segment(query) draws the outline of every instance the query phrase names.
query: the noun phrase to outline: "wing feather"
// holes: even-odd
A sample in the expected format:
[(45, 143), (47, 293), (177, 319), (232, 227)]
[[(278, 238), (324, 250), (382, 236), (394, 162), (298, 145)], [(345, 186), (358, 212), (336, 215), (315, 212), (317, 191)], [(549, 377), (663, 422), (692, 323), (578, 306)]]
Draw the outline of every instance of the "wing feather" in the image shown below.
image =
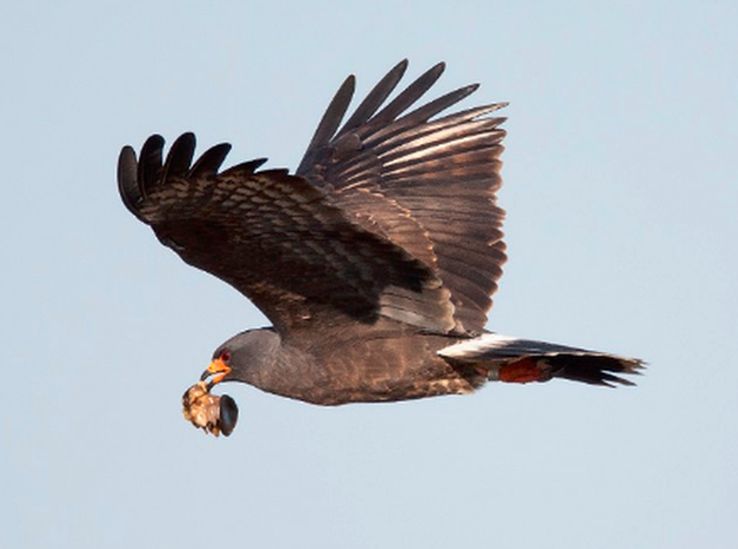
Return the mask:
[(363, 131), (367, 131), (374, 127), (380, 126), (384, 126), (410, 107), (428, 91), (443, 73), (445, 69), (445, 63), (442, 62), (437, 64), (423, 74), (412, 83), (383, 109), (370, 120), (370, 124), (363, 127)]
[(382, 104), (396, 87), (407, 69), (408, 63), (407, 58), (396, 65), (371, 91), (358, 107), (354, 113), (344, 125), (341, 130), (337, 133), (336, 137), (340, 137), (347, 132), (361, 126), (366, 123)]
[(206, 179), (215, 176), (218, 172), (226, 157), (231, 149), (231, 145), (227, 143), (221, 143), (206, 150), (192, 166), (187, 174), (187, 178), (194, 180), (197, 179)]
[[(380, 105), (397, 86), (407, 66), (404, 60), (392, 69), (369, 94), (339, 133), (329, 136), (323, 131), (319, 143), (313, 139), (297, 172), (330, 195), (334, 203), (356, 219), (370, 220), (386, 238), (432, 269), (450, 291), (458, 329), (478, 332), (483, 329), (506, 257), (502, 229), (504, 211), (496, 205), (496, 192), (501, 184), (500, 159), (505, 131), (499, 127), (506, 118), (489, 116), (507, 103), (487, 104), (438, 117), (445, 111), (478, 89), (476, 83), (456, 89), (403, 114), (424, 96), (442, 74), (445, 64), (439, 63), (423, 74), (384, 107)], [(341, 115), (346, 112), (348, 101), (343, 96)]]
[[(140, 219), (151, 226), (160, 241), (177, 252), (184, 261), (223, 279), (254, 301), (283, 333), (318, 324), (324, 326), (348, 321), (373, 323), (381, 316), (433, 331), (450, 331), (455, 325), (449, 292), (429, 267), (384, 237), (374, 220), (368, 217), (352, 221), (320, 190), (301, 177), (289, 175), (286, 170), (255, 171), (265, 160), (259, 159), (240, 164), (218, 173), (231, 145), (222, 144), (209, 148), (190, 168), (195, 142), (194, 134), (185, 134), (174, 142), (162, 170), (163, 138), (155, 136), (146, 140), (138, 163), (133, 148), (124, 147), (119, 158), (119, 187), (124, 203)], [(419, 229), (410, 223), (404, 229), (408, 239), (419, 238)], [(335, 119), (329, 123), (335, 132)]]
[(341, 121), (347, 110), (354, 92), (355, 84), (355, 77), (351, 74), (343, 83), (333, 98), (322, 118), (308, 146), (307, 151), (297, 171), (298, 175), (304, 167), (312, 163), (315, 152), (328, 145), (329, 141), (335, 133)]
[(193, 133), (188, 132), (181, 135), (172, 145), (164, 163), (164, 171), (161, 177), (165, 182), (169, 177), (181, 177), (186, 175), (191, 165), (195, 149), (195, 137)]
[(140, 219), (138, 211), (138, 205), (143, 198), (138, 182), (137, 172), (138, 170), (138, 164), (135, 151), (131, 146), (124, 146), (119, 156), (117, 175), (118, 185), (119, 192), (126, 207), (133, 214)]
[(482, 331), (506, 257), (502, 229), (504, 211), (496, 205), (495, 192), (499, 189), (504, 117), (489, 116), (507, 103), (488, 104), (439, 116), (478, 89), (476, 84), (464, 86), (410, 110), (439, 79), (446, 65), (435, 64), (387, 103), (405, 73), (408, 61), (402, 60), (385, 75), (341, 126), (354, 92), (355, 80), (352, 74), (341, 85), (319, 123), (294, 177), (285, 170), (257, 171), (265, 159), (251, 160), (220, 171), (231, 145), (224, 143), (208, 149), (192, 166), (196, 138), (189, 132), (177, 139), (163, 161), (163, 137), (155, 135), (146, 140), (138, 156), (130, 146), (121, 151), (118, 174), (120, 192), (127, 209), (152, 227), (161, 241), (175, 250), (185, 261), (223, 278), (252, 299), (279, 328), (291, 329), (299, 318), (319, 318), (325, 322), (337, 322), (335, 314), (370, 323), (380, 315), (435, 331)]
[(151, 190), (158, 180), (162, 166), (162, 153), (164, 140), (162, 136), (156, 134), (149, 137), (143, 144), (139, 157), (138, 170), (138, 174), (137, 178), (140, 183), (139, 187), (142, 195), (145, 197)]

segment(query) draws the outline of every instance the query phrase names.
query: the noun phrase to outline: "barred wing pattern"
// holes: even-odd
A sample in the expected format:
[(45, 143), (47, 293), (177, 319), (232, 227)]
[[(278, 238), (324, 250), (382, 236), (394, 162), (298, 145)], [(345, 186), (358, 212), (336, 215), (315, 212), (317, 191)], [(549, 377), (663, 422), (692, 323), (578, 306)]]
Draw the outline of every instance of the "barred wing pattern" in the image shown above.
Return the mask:
[(501, 227), (505, 212), (497, 206), (495, 193), (501, 185), (499, 157), (503, 149), (501, 142), (506, 133), (498, 127), (506, 119), (484, 116), (503, 107), (504, 103), (486, 105), (439, 118), (432, 118), (476, 91), (477, 85), (466, 86), (432, 101), (407, 114), (402, 114), (421, 98), (443, 73), (444, 64), (440, 63), (426, 72), (380, 110), (382, 105), (398, 84), (407, 67), (407, 60), (393, 68), (374, 88), (344, 125), (338, 130), (354, 91), (355, 81), (352, 75), (341, 86), (323, 117), (297, 172), (330, 195), (336, 205), (360, 225), (378, 227), (383, 236), (429, 267), (450, 291), (457, 331), (482, 332), (506, 257)]
[(382, 236), (379, 228), (353, 223), (324, 192), (301, 177), (288, 175), (286, 170), (255, 171), (264, 159), (243, 163), (221, 172), (220, 167), (230, 149), (228, 144), (217, 145), (208, 150), (191, 166), (196, 141), (193, 134), (187, 132), (174, 142), (164, 163), (162, 157), (164, 141), (158, 134), (150, 137), (142, 147), (139, 160), (131, 147), (124, 147), (119, 158), (118, 177), (120, 193), (127, 208), (144, 223), (151, 225), (159, 240), (179, 254), (184, 261), (223, 279), (252, 300), (282, 333), (317, 322), (324, 326), (345, 322), (347, 318), (362, 323), (371, 323), (382, 316), (433, 331), (445, 332), (455, 326), (449, 292), (431, 269)]

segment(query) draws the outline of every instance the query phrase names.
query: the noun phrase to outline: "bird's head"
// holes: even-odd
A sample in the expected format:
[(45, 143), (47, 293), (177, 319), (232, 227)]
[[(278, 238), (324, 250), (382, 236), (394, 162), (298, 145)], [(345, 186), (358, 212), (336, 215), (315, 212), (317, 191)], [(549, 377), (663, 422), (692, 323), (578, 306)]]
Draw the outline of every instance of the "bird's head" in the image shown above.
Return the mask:
[(266, 328), (264, 329), (250, 330), (237, 334), (216, 348), (209, 366), (201, 375), (201, 381), (205, 381), (212, 386), (224, 381), (238, 381), (253, 384), (257, 381), (260, 374), (273, 365), (275, 352), (280, 343), (279, 337), (274, 330)]
[(238, 381), (255, 384), (264, 368), (272, 367), (275, 353), (279, 344), (279, 337), (273, 329), (259, 329), (240, 333), (223, 343), (214, 351), (210, 364), (200, 376), (200, 381), (188, 389), (183, 396), (184, 417), (196, 426), (216, 435), (221, 432), (227, 436), (234, 430), (238, 415), (238, 409), (234, 400), (228, 394), (221, 397), (210, 394), (213, 387), (224, 381)]

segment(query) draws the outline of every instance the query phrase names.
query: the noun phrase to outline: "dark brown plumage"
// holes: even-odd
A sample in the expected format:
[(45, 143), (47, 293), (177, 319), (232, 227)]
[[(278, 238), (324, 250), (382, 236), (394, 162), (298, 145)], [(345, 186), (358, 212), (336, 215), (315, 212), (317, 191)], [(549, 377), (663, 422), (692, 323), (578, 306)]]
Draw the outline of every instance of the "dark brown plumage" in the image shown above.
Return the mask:
[(223, 144), (210, 148), (193, 164), (195, 137), (190, 132), (178, 137), (163, 160), (164, 139), (156, 134), (145, 142), (138, 157), (130, 146), (122, 149), (117, 173), (123, 203), (138, 219), (151, 226), (160, 241), (180, 255), (184, 261), (222, 278), (254, 302), (272, 320), (274, 328), (244, 332), (227, 341), (213, 356), (220, 366), (210, 368), (225, 380), (240, 380), (281, 395), (321, 404), (402, 399), (472, 391), (490, 379), (526, 381), (564, 377), (597, 384), (629, 383), (615, 374), (635, 372), (642, 364), (639, 360), (482, 333), (506, 257), (501, 228), (504, 211), (497, 206), (495, 194), (499, 187), (504, 118), (490, 116), (506, 104), (491, 104), (438, 116), (476, 90), (476, 85), (460, 88), (407, 112), (439, 78), (445, 65), (437, 64), (387, 103), (408, 65), (403, 60), (378, 83), (339, 130), (354, 91), (354, 76), (345, 80), (326, 111), (294, 176), (283, 170), (259, 170), (264, 158), (220, 170), (231, 145)]

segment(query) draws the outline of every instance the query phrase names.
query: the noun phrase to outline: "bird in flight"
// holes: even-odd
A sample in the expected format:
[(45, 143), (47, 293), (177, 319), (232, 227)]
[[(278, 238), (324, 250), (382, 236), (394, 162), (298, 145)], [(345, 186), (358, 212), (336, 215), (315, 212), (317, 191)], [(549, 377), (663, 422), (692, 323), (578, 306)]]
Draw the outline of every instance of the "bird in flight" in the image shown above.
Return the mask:
[(506, 258), (502, 229), (504, 212), (497, 204), (505, 119), (495, 115), (506, 103), (489, 104), (454, 112), (445, 112), (479, 87), (468, 85), (427, 102), (420, 101), (444, 71), (444, 63), (437, 64), (388, 101), (408, 66), (404, 59), (385, 75), (342, 125), (356, 85), (353, 74), (344, 81), (325, 112), (297, 170), (259, 169), (266, 159), (261, 158), (221, 169), (231, 145), (216, 144), (193, 162), (196, 138), (189, 132), (178, 137), (163, 157), (164, 139), (158, 134), (147, 138), (138, 155), (130, 145), (120, 151), (117, 183), (125, 206), (183, 260), (224, 280), (252, 301), (274, 326), (240, 332), (216, 348), (208, 368), (183, 397), (185, 417), (208, 432), (231, 434), (239, 411), (232, 397), (212, 395), (211, 388), (224, 381), (245, 382), (268, 392), (321, 405), (402, 400), (473, 392), (489, 381), (524, 383), (562, 378), (597, 385), (633, 384), (621, 375), (637, 373), (643, 364), (639, 359), (493, 333), (484, 329)]

